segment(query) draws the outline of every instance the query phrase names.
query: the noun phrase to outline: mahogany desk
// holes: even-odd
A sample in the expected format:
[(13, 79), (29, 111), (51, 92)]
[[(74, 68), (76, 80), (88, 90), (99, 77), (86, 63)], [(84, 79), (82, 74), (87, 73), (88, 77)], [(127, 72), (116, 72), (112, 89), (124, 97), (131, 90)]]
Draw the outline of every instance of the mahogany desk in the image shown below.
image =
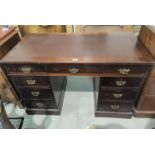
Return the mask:
[(148, 51), (138, 39), (131, 33), (121, 32), (123, 33), (101, 34), (52, 34), (48, 35), (40, 34), (31, 34), (26, 36), (7, 54), (0, 61), (3, 72), (9, 81), (12, 87), (16, 93), (19, 100), (21, 100), (23, 106), (25, 107), (28, 114), (60, 114), (61, 112), (63, 101), (67, 76), (89, 76), (93, 77), (94, 89), (94, 98), (95, 116), (102, 116), (123, 117), (130, 118), (134, 107), (137, 103), (142, 91), (144, 85), (153, 63), (154, 63), (154, 59)]

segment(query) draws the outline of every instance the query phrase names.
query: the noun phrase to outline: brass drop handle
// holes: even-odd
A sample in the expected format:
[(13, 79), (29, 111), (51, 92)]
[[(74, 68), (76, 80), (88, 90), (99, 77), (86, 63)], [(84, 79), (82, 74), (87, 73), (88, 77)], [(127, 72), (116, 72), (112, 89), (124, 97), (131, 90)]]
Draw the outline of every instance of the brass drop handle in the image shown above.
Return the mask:
[(118, 105), (111, 105), (110, 107), (112, 108), (110, 109), (117, 110), (121, 107)]
[(118, 69), (119, 73), (125, 75), (127, 75), (130, 71), (130, 69), (128, 68), (122, 68)]
[(38, 91), (34, 91), (30, 93), (33, 95), (31, 96), (36, 96), (34, 97), (39, 96), (40, 92)]
[(35, 104), (39, 107), (42, 107), (43, 105), (44, 104), (39, 102)]
[(115, 82), (117, 86), (124, 86), (126, 83), (126, 81), (125, 81), (119, 80), (121, 81), (117, 81)]
[(35, 85), (36, 84), (36, 80), (26, 80), (26, 83), (29, 85)]
[(122, 98), (123, 96), (123, 94), (119, 93), (121, 94), (117, 93), (114, 93), (113, 96), (115, 98)]
[(73, 73), (74, 74), (78, 72), (80, 70), (77, 68), (72, 68), (68, 69), (70, 73)]
[(31, 68), (29, 67), (21, 67), (21, 71), (24, 73), (30, 73), (31, 72)]

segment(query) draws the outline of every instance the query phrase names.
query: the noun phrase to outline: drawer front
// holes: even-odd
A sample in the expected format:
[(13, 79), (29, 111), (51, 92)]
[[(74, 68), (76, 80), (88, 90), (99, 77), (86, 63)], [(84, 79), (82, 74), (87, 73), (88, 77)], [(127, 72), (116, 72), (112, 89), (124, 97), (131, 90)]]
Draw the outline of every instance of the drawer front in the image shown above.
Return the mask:
[(104, 90), (99, 92), (99, 98), (97, 98), (101, 101), (110, 100), (119, 100), (117, 101), (122, 100), (126, 100), (135, 101), (137, 97), (138, 92), (136, 91), (132, 91), (123, 89), (121, 90)]
[(102, 111), (110, 111), (125, 112), (131, 112), (133, 108), (134, 102), (100, 102), (98, 105), (97, 110)]
[(51, 89), (45, 89), (31, 88), (19, 88), (17, 89), (19, 93), (19, 96), (20, 94), (21, 98), (26, 99), (54, 99), (53, 93)]
[(3, 68), (8, 74), (17, 73), (22, 73), (26, 74), (38, 72), (45, 72), (45, 70), (44, 66), (40, 65), (36, 65), (24, 64), (23, 65), (17, 64), (12, 64), (8, 65), (4, 65)]
[(26, 73), (24, 74), (30, 73), (41, 72), (46, 73), (44, 72), (53, 73), (68, 73), (72, 74), (85, 73), (97, 73), (110, 74), (123, 75), (145, 74), (150, 68), (150, 66), (148, 65), (110, 65), (92, 64), (53, 64), (40, 65), (38, 64), (6, 64), (8, 65), (3, 65), (4, 70), (9, 74), (14, 73)]
[(58, 73), (69, 73), (73, 74), (80, 73), (110, 73), (122, 75), (135, 74), (145, 74), (147, 70), (151, 67), (144, 65), (108, 65), (92, 64), (94, 65), (90, 64), (85, 65), (83, 64), (66, 64), (52, 65), (52, 64), (47, 66), (47, 72)]
[(142, 82), (143, 82), (143, 78), (131, 78), (115, 77), (104, 77), (100, 79), (100, 89), (104, 89), (106, 87), (140, 87)]
[(26, 106), (27, 108), (34, 109), (57, 109), (58, 107), (55, 102), (55, 100), (47, 100), (43, 99), (45, 100), (23, 100), (23, 102)]
[(47, 72), (58, 73), (69, 73), (73, 74), (80, 73), (99, 73), (97, 72), (101, 73), (102, 71), (102, 66), (100, 65), (90, 65), (74, 64), (63, 64), (59, 65), (48, 65), (47, 68)]
[(43, 75), (43, 77), (39, 76), (40, 77), (30, 76), (10, 76), (11, 79), (16, 86), (48, 86), (50, 85), (49, 80), (49, 78), (48, 77), (44, 77)]
[(103, 66), (103, 73), (112, 73), (121, 75), (125, 75), (140, 74), (145, 74), (150, 68), (150, 66), (144, 65), (108, 65), (106, 66), (107, 65)]

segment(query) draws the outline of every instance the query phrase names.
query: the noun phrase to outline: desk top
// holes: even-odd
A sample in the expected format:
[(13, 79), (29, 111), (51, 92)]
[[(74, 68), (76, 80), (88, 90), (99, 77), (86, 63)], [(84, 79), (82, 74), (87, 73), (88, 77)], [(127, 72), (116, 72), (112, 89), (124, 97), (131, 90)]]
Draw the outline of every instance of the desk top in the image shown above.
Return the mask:
[(119, 32), (121, 33), (113, 33), (109, 34), (103, 33), (95, 34), (49, 34), (51, 35), (43, 34), (30, 34), (26, 36), (7, 54), (1, 59), (0, 63), (103, 63), (101, 64), (108, 63), (134, 63), (138, 64), (142, 63), (147, 64), (155, 62), (149, 52), (137, 38), (133, 33)]

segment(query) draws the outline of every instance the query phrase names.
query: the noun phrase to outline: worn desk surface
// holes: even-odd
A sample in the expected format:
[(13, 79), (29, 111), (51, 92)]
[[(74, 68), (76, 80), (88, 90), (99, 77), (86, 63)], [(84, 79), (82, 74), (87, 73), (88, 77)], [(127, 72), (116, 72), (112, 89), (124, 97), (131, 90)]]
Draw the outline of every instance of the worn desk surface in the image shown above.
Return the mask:
[(0, 62), (3, 63), (103, 63), (101, 64), (108, 63), (132, 63), (141, 64), (141, 63), (145, 64), (154, 62), (153, 58), (148, 51), (133, 33), (120, 32), (122, 33), (114, 33), (108, 34), (104, 33), (96, 34), (53, 34), (47, 35), (41, 34), (30, 34), (24, 37), (22, 41), (15, 46)]

